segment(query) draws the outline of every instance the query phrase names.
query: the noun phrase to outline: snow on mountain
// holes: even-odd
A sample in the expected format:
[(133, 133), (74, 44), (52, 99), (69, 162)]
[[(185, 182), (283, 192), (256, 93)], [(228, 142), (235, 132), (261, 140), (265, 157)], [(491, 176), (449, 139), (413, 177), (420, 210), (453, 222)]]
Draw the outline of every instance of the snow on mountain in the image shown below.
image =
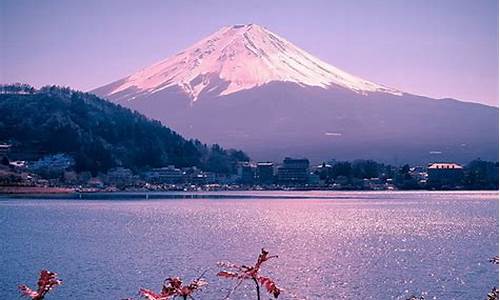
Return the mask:
[(433, 99), (401, 92), (351, 75), (314, 57), (284, 39), (262, 27), (250, 24), (225, 27), (182, 52), (127, 77), (96, 89), (92, 92), (161, 122), (186, 137), (199, 139), (205, 143), (217, 143), (228, 148), (242, 149), (255, 159), (280, 161), (284, 156), (306, 157), (319, 161), (333, 158), (344, 160), (367, 158), (398, 164), (402, 161), (420, 163), (438, 160), (466, 162), (478, 157), (494, 160), (498, 160), (498, 108), (448, 99)]
[(105, 96), (112, 96), (130, 89), (134, 90), (133, 95), (126, 93), (129, 101), (139, 94), (153, 94), (170, 87), (177, 86), (181, 87), (192, 100), (196, 101), (202, 92), (215, 92), (219, 95), (226, 95), (260, 86), (276, 81), (295, 83), (301, 86), (313, 86), (328, 89), (335, 86), (345, 88), (359, 94), (366, 94), (370, 92), (378, 92), (396, 95), (402, 95), (400, 91), (371, 82), (352, 75), (318, 59), (281, 37), (260, 26), (252, 24), (225, 27), (174, 56), (159, 62), (136, 73), (118, 82)]

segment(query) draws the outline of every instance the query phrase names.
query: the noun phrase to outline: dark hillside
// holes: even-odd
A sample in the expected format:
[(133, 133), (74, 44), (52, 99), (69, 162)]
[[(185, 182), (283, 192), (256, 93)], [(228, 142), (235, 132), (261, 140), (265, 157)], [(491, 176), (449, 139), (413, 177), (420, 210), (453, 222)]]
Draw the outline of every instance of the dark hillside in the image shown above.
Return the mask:
[(223, 149), (217, 145), (207, 146), (196, 140), (187, 140), (175, 132), (164, 126), (160, 122), (151, 120), (138, 113), (99, 98), (95, 95), (53, 86), (35, 90), (30, 86), (2, 86), (0, 90), (0, 142), (12, 144), (11, 155), (26, 159), (35, 159), (48, 154), (65, 153), (74, 157), (76, 171), (90, 171), (94, 173), (107, 170), (113, 167), (121, 166), (137, 170), (168, 165), (174, 165), (178, 167), (196, 166), (208, 171), (223, 173), (231, 173), (235, 171), (235, 165), (238, 160), (248, 160), (247, 156), (241, 151)]

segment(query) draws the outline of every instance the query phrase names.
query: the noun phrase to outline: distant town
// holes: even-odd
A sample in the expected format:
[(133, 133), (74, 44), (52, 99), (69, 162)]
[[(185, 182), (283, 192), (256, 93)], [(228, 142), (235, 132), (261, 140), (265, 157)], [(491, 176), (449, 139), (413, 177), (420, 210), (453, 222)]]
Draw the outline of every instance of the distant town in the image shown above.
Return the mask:
[[(498, 190), (498, 161), (491, 162), (479, 159), (463, 164), (453, 161), (429, 161), (422, 164), (401, 164), (395, 165), (364, 159), (346, 161), (331, 159), (320, 162), (298, 157), (284, 157), (282, 161), (252, 161), (248, 155), (239, 149), (225, 149), (218, 144), (208, 145), (198, 140), (186, 139), (157, 121), (145, 117), (138, 113), (90, 94), (55, 86), (48, 86), (36, 89), (26, 84), (0, 85), (0, 110), (3, 116), (0, 126), (0, 193), (107, 192), (122, 191), (194, 191), (229, 190), (473, 190)], [(331, 149), (333, 158), (336, 149)]]
[(242, 161), (237, 163), (235, 174), (221, 174), (205, 171), (195, 167), (178, 168), (172, 165), (136, 172), (124, 167), (114, 167), (105, 173), (75, 172), (72, 168), (74, 163), (70, 155), (65, 154), (47, 155), (35, 161), (9, 160), (10, 144), (0, 144), (0, 191), (5, 193), (83, 192), (144, 191), (206, 191), (229, 190), (459, 190), (498, 189), (498, 162), (490, 162), (477, 159), (464, 166), (453, 162), (430, 162), (426, 165), (411, 165), (393, 166), (370, 160), (338, 161), (333, 160), (313, 166), (308, 159), (286, 157), (281, 163)]

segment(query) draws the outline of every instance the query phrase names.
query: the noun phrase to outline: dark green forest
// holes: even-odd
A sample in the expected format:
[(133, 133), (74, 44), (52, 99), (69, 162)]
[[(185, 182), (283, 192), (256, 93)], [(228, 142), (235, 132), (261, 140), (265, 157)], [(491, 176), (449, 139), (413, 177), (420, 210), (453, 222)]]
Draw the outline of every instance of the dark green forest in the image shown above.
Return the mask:
[(61, 153), (69, 154), (75, 160), (75, 172), (88, 171), (93, 173), (104, 172), (114, 167), (122, 166), (137, 171), (169, 165), (180, 167), (196, 166), (206, 171), (229, 174), (236, 172), (237, 161), (248, 161), (249, 157), (241, 151), (231, 149), (227, 150), (217, 145), (208, 146), (197, 140), (187, 140), (159, 122), (90, 94), (55, 86), (49, 86), (36, 90), (30, 85), (0, 85), (0, 143), (7, 143), (12, 145), (11, 157), (34, 160), (46, 155)]

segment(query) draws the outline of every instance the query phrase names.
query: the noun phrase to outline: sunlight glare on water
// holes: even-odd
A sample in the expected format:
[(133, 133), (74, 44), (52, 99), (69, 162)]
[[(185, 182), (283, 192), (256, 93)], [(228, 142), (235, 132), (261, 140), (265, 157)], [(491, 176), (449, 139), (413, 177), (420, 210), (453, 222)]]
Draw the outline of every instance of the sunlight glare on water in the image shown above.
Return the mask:
[[(65, 283), (50, 295), (50, 299), (108, 299), (119, 299), (136, 296), (140, 286), (158, 290), (166, 277), (177, 275), (189, 280), (207, 270), (208, 285), (196, 299), (223, 299), (234, 282), (216, 277), (216, 261), (227, 260), (237, 263), (253, 264), (262, 246), (280, 257), (265, 263), (263, 273), (272, 277), (285, 291), (279, 298), (286, 299), (405, 299), (412, 295), (424, 295), (426, 299), (483, 299), (491, 288), (497, 284), (498, 268), (487, 260), (498, 253), (498, 194), (494, 192), (405, 193), (263, 192), (233, 193), (235, 199), (209, 199), (212, 194), (207, 194), (207, 199), (109, 200), (43, 200), (5, 199), (0, 202), (1, 265), (5, 271), (0, 275), (0, 299), (15, 299), (19, 297), (15, 286), (23, 282), (34, 286), (38, 270), (45, 268), (58, 272)], [(231, 299), (255, 299), (254, 287), (250, 283), (239, 287)], [(238, 199), (237, 194), (252, 195), (256, 198)], [(308, 198), (290, 199), (291, 196)], [(275, 197), (267, 200), (263, 195)]]

